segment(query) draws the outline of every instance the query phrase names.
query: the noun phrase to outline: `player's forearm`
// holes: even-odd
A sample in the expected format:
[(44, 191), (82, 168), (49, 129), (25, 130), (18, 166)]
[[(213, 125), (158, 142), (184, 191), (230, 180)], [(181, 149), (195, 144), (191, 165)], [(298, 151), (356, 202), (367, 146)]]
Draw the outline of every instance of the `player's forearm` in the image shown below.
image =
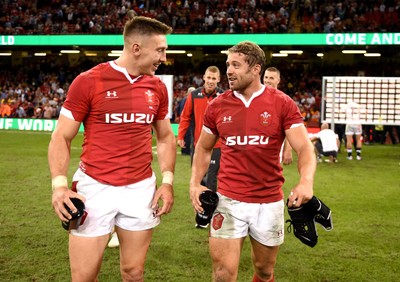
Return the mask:
[(195, 147), (195, 152), (193, 160), (192, 168), (192, 172), (190, 182), (190, 186), (195, 186), (200, 184), (203, 178), (206, 173), (210, 163), (211, 158), (212, 150), (213, 149), (209, 150), (204, 149), (199, 146)]
[(298, 153), (298, 169), (300, 176), (300, 180), (299, 182), (307, 185), (311, 187), (313, 186), (313, 182), (316, 169), (316, 160), (314, 150), (312, 144), (310, 143), (311, 144), (304, 145), (300, 151)]
[(175, 138), (172, 132), (170, 132), (172, 133), (157, 142), (157, 152), (158, 160), (161, 172), (163, 173), (169, 171), (173, 173), (174, 173), (176, 157), (176, 151)]
[(48, 159), (51, 176), (53, 178), (57, 176), (62, 175), (67, 176), (70, 158), (70, 142), (58, 137), (54, 136), (50, 142), (48, 152)]
[(287, 153), (292, 151), (292, 148), (288, 140), (286, 139), (285, 138), (284, 145), (284, 152)]

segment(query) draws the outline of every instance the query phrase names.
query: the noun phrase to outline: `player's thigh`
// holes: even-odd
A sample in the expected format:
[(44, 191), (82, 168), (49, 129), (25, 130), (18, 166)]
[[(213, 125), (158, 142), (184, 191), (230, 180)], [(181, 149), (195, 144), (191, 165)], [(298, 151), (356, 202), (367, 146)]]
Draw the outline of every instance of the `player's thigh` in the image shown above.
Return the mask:
[(116, 226), (116, 232), (117, 232), (120, 244), (121, 268), (127, 270), (131, 269), (140, 270), (144, 268), (145, 261), (147, 252), (152, 238), (153, 229), (144, 230), (140, 231), (133, 231), (125, 230)]
[(252, 249), (252, 257), (253, 263), (256, 268), (257, 269), (264, 272), (272, 272), (276, 263), (276, 261), (279, 249), (279, 246), (267, 246), (260, 243), (251, 237), (250, 238)]
[(213, 265), (213, 269), (224, 269), (232, 273), (237, 273), (239, 265), (241, 252), (245, 238), (227, 239), (209, 237), (209, 244), (210, 254), (212, 259)]
[(109, 238), (109, 234), (95, 237), (89, 237), (77, 236), (70, 234), (69, 237), (69, 253), (72, 277), (74, 282), (79, 281), (94, 281), (100, 269), (101, 264), (104, 251)]

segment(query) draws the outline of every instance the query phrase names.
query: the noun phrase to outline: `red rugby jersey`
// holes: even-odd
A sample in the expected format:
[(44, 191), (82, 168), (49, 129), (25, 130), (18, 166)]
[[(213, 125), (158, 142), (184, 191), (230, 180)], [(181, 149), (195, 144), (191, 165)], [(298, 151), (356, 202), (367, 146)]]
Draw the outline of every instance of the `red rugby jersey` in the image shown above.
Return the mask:
[(81, 156), (80, 168), (88, 175), (102, 183), (119, 186), (135, 183), (151, 176), (152, 172), (151, 164), (152, 158), (152, 142), (151, 124), (156, 120), (164, 120), (168, 114), (168, 94), (165, 84), (156, 76), (147, 76), (131, 77), (125, 68), (119, 67), (112, 61), (100, 64), (76, 77), (70, 87), (63, 107), (71, 112), (74, 120), (84, 123), (84, 141), (82, 146), (83, 150)]
[(294, 124), (304, 124), (297, 106), (291, 98), (279, 90), (264, 86), (259, 92), (253, 94), (252, 98), (246, 102), (241, 95), (228, 90), (212, 101), (206, 111), (203, 125), (221, 138), (221, 153), (220, 168), (218, 176), (218, 192), (230, 198), (244, 202), (257, 203), (275, 202), (283, 198), (282, 186), (284, 181), (279, 155), (282, 144), (285, 138), (285, 130), (290, 128)]

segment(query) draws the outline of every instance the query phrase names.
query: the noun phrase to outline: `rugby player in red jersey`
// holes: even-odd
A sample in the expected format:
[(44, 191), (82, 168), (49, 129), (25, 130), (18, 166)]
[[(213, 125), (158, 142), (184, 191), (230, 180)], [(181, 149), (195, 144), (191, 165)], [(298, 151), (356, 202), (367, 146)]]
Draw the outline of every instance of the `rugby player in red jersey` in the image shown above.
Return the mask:
[(316, 167), (316, 163), (313, 146), (309, 138), (298, 108), (290, 97), (277, 89), (261, 84), (261, 78), (266, 60), (264, 52), (258, 45), (250, 42), (242, 42), (229, 49), (226, 64), (230, 90), (226, 91), (210, 103), (205, 114), (203, 129), (196, 147), (193, 163), (190, 184), (190, 195), (193, 207), (198, 212), (203, 212), (198, 195), (207, 188), (199, 184), (207, 168), (214, 143), (220, 138), (221, 144), (221, 158), (218, 182), (219, 203), (211, 219), (209, 245), (213, 266), (213, 281), (236, 281), (241, 252), (244, 240), (249, 234), (252, 248), (252, 258), (255, 271), (253, 281), (274, 281), (274, 269), (279, 248), (284, 238), (284, 197), (282, 188), (284, 181), (279, 155), (282, 144), (286, 137), (298, 155), (299, 182), (291, 191), (288, 200), (288, 207), (299, 206), (313, 197), (313, 181)]
[[(151, 241), (153, 228), (159, 224), (161, 215), (170, 213), (173, 205), (173, 176), (176, 156), (175, 139), (170, 123), (168, 111), (168, 96), (165, 84), (154, 75), (159, 65), (166, 61), (166, 35), (173, 31), (170, 27), (156, 20), (144, 17), (134, 17), (125, 23), (124, 34), (124, 47), (121, 56), (114, 61), (102, 63), (77, 76), (71, 85), (49, 145), (48, 156), (53, 188), (52, 203), (55, 212), (62, 221), (67, 222), (71, 217), (64, 205), (65, 204), (72, 210), (77, 210), (69, 198), (78, 198), (85, 202), (86, 214), (76, 229), (70, 230), (69, 241), (69, 252), (72, 281), (96, 281), (110, 233), (115, 227), (120, 243), (120, 268), (122, 281), (143, 281), (146, 254)], [(67, 176), (70, 158), (71, 143), (83, 122), (84, 128), (84, 138), (79, 167), (73, 177), (72, 189), (68, 189)], [(157, 140), (157, 151), (159, 164), (163, 177), (161, 185), (156, 190), (156, 179), (152, 167), (152, 130)]]

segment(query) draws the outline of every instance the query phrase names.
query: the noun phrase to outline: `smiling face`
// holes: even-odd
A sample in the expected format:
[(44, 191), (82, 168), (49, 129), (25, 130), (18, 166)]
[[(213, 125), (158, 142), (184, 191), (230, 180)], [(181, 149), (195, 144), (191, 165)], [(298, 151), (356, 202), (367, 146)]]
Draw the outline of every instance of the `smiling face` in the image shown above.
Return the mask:
[(217, 85), (220, 81), (220, 76), (219, 72), (214, 72), (207, 70), (203, 76), (204, 84), (204, 88), (206, 93), (209, 94), (213, 93), (217, 87)]
[(168, 46), (165, 35), (154, 34), (152, 35), (143, 35), (139, 36), (139, 40), (131, 45), (131, 50), (133, 54), (134, 58), (135, 70), (136, 75), (154, 75), (160, 64), (165, 63), (166, 59), (166, 51)]
[(227, 74), (229, 85), (231, 90), (237, 91), (242, 94), (246, 95), (247, 90), (252, 90), (257, 83), (258, 86), (257, 79), (259, 82), (260, 72), (260, 65), (256, 64), (254, 67), (250, 67), (246, 59), (246, 55), (242, 53), (230, 52), (228, 55), (226, 63), (227, 69)]
[(265, 72), (263, 79), (263, 81), (265, 85), (269, 85), (274, 88), (277, 89), (280, 81), (280, 77), (279, 73), (274, 71), (269, 71), (268, 68)]

